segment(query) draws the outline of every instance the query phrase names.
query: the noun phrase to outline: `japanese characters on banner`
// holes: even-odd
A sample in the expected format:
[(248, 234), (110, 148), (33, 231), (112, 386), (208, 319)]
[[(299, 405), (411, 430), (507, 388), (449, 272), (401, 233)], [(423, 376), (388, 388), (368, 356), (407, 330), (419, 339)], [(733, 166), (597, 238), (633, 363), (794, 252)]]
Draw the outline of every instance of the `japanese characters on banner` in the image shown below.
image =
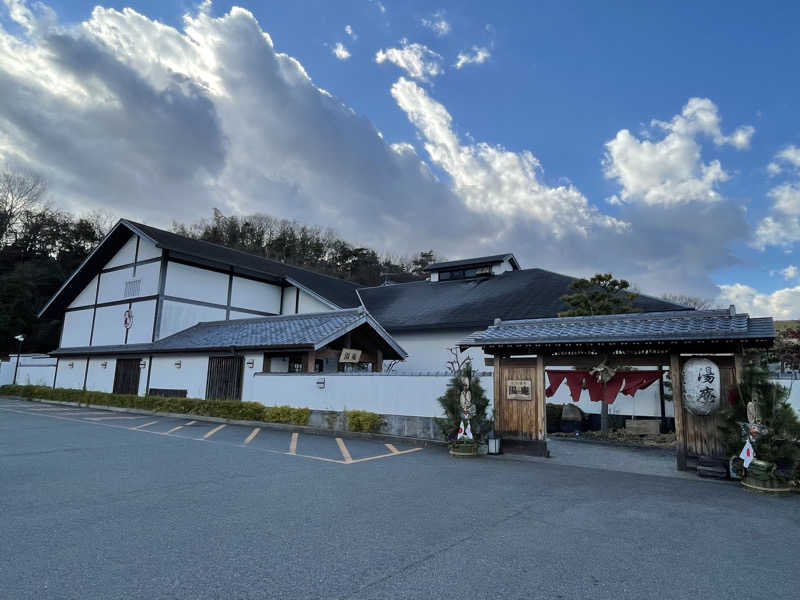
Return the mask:
[(691, 358), (684, 363), (682, 374), (683, 384), (683, 399), (685, 407), (694, 415), (708, 415), (718, 410), (720, 406), (721, 389), (719, 368), (715, 362), (706, 358)]
[(532, 389), (531, 380), (508, 380), (506, 384), (507, 388), (507, 392), (506, 396), (508, 400), (532, 400), (531, 387)]

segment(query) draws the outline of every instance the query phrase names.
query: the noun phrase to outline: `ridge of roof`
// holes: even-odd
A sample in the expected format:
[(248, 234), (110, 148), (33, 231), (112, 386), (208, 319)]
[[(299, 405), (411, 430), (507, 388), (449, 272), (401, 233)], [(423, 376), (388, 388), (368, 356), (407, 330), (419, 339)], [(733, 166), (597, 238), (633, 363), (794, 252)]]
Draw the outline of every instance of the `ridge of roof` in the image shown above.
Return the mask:
[[(166, 230), (137, 222), (124, 218), (119, 220), (138, 228), (155, 230), (162, 234), (173, 236), (189, 242), (202, 244), (211, 246), (228, 251), (238, 253), (244, 256), (258, 259), (267, 262), (279, 265), (285, 268), (294, 269), (313, 274), (320, 277), (324, 277), (337, 282), (350, 285), (357, 289), (359, 288), (359, 284), (349, 281), (308, 268), (286, 263), (243, 250), (204, 240), (190, 237)], [(160, 243), (145, 232), (146, 231), (141, 231), (157, 245)]]
[(422, 269), (427, 272), (445, 269), (453, 267), (463, 266), (475, 264), (482, 264), (500, 262), (506, 259), (511, 258), (516, 269), (514, 270), (519, 270), (519, 265), (513, 253), (508, 252), (499, 254), (459, 259), (448, 261), (442, 261), (430, 264)]

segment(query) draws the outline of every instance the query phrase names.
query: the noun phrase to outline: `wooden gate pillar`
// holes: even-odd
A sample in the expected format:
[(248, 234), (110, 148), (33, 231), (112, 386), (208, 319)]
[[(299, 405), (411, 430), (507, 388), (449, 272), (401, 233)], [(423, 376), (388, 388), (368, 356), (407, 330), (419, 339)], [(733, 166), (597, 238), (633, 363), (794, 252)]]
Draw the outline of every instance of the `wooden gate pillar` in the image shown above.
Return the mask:
[(670, 368), (673, 396), (673, 401), (676, 436), (676, 445), (677, 469), (682, 471), (686, 470), (687, 446), (686, 441), (683, 409), (682, 386), (682, 380), (680, 358), (680, 354), (673, 352), (670, 356), (671, 361)]

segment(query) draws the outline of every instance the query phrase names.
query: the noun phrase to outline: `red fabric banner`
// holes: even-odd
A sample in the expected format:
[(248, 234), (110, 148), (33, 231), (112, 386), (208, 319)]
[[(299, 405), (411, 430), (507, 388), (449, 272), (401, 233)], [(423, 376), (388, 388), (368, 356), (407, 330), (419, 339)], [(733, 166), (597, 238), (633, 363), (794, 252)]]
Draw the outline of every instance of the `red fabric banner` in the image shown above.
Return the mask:
[(625, 372), (618, 372), (605, 384), (605, 394), (603, 390), (603, 383), (594, 375), (590, 375), (588, 379), (588, 387), (591, 401), (599, 401), (603, 400), (608, 404), (612, 404), (616, 398), (625, 379)]
[(647, 388), (662, 377), (662, 371), (628, 371), (624, 372), (625, 380), (625, 384), (622, 389), (622, 393), (629, 396), (634, 396), (636, 392)]
[(583, 388), (583, 382), (589, 375), (588, 371), (564, 370), (548, 370), (547, 373), (549, 384), (545, 391), (546, 397), (552, 397), (565, 379), (569, 388), (571, 397), (574, 402), (580, 401), (580, 395)]

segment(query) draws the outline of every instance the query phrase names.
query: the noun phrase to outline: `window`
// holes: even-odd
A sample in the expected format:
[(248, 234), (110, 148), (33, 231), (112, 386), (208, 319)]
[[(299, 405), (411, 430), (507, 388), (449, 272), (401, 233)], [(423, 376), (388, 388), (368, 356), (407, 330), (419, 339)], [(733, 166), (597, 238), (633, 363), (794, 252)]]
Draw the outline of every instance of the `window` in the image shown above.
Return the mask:
[(483, 266), (479, 267), (471, 268), (461, 270), (443, 271), (439, 272), (438, 279), (441, 281), (463, 279), (473, 278), (486, 275), (491, 275), (491, 266)]
[(272, 373), (300, 373), (304, 372), (304, 355), (301, 353), (273, 356), (266, 355), (264, 363), (266, 368), (265, 371)]
[(137, 279), (133, 280), (125, 281), (125, 286), (124, 297), (132, 297), (140, 295), (141, 287), (141, 279)]

